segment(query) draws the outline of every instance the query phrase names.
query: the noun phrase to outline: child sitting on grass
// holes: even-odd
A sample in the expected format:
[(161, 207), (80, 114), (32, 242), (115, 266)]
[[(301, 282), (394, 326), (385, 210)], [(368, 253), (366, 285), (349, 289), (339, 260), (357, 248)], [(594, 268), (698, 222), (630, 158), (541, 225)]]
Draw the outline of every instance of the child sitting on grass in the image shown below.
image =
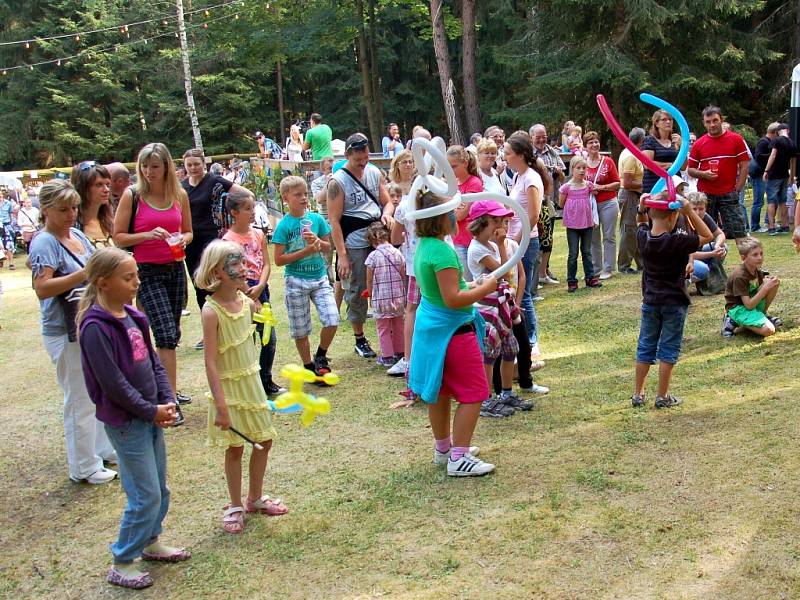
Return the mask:
[[(631, 399), (633, 407), (641, 407), (646, 403), (645, 386), (650, 366), (660, 360), (659, 371), (658, 392), (655, 402), (655, 408), (665, 408), (681, 404), (682, 400), (669, 394), (670, 379), (680, 352), (684, 327), (690, 301), (687, 291), (685, 273), (689, 257), (702, 245), (711, 241), (712, 237), (707, 226), (683, 197), (675, 196), (681, 204), (680, 211), (687, 219), (695, 231), (687, 231), (676, 227), (679, 211), (656, 208), (647, 208), (646, 201), (652, 197), (648, 194), (641, 196), (637, 216), (637, 245), (644, 264), (642, 283), (643, 298), (641, 322), (636, 356), (635, 377), (635, 389)], [(667, 193), (663, 192), (654, 198), (661, 201), (667, 198)], [(653, 224), (648, 226), (648, 213)]]
[[(278, 224), (273, 235), (274, 251), (274, 261), (277, 266), (284, 266), (285, 286), (284, 296), (288, 316), (289, 330), (305, 368), (321, 376), (330, 372), (327, 351), (335, 336), (339, 322), (339, 313), (331, 286), (328, 279), (324, 254), (333, 246), (330, 238), (331, 228), (325, 219), (318, 214), (308, 210), (308, 192), (306, 182), (298, 176), (287, 176), (280, 181), (280, 194), (290, 210)], [(309, 338), (312, 328), (310, 304), (314, 302), (322, 327), (318, 348), (312, 361)]]
[(367, 273), (367, 287), (365, 294), (369, 299), (374, 312), (381, 353), (377, 360), (378, 366), (391, 367), (404, 357), (404, 319), (406, 290), (405, 289), (405, 261), (401, 252), (389, 243), (389, 230), (380, 222), (374, 222), (367, 228), (367, 239), (374, 249), (368, 256), (365, 262)]
[(767, 274), (761, 270), (764, 258), (763, 244), (755, 237), (745, 237), (737, 243), (742, 262), (728, 277), (725, 293), (726, 307), (722, 331), (723, 337), (729, 338), (733, 336), (738, 326), (765, 337), (771, 336), (782, 323), (779, 318), (768, 315), (767, 311), (777, 295), (780, 282), (778, 278)]

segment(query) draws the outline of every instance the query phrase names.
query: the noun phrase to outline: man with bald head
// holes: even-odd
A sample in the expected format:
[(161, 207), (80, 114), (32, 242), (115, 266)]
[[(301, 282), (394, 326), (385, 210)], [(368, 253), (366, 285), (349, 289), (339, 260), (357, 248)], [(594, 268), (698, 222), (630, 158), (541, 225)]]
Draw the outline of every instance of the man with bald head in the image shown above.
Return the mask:
[(105, 166), (111, 178), (110, 199), (110, 204), (112, 209), (112, 213), (115, 212), (120, 199), (125, 190), (129, 187), (131, 182), (130, 173), (125, 165), (119, 162), (115, 162)]

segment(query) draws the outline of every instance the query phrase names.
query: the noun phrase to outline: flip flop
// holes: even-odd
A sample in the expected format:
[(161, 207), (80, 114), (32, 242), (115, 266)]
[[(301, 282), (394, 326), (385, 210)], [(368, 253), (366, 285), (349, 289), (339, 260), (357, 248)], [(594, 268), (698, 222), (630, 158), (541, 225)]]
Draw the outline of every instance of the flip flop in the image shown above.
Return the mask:
[(148, 572), (142, 572), (138, 577), (128, 577), (111, 567), (109, 570), (107, 578), (108, 583), (122, 587), (132, 589), (143, 589), (152, 586), (154, 583)]
[(163, 555), (145, 552), (142, 552), (142, 558), (143, 560), (160, 562), (175, 563), (187, 560), (191, 557), (191, 553), (183, 548), (179, 548), (167, 555)]
[(281, 516), (287, 513), (288, 509), (280, 498), (272, 499), (268, 495), (264, 495), (260, 499), (253, 501), (248, 498), (245, 503), (247, 512), (250, 513), (255, 512), (269, 516)]
[(223, 528), (227, 533), (236, 534), (241, 534), (244, 528), (244, 508), (240, 506), (228, 508), (223, 515)]

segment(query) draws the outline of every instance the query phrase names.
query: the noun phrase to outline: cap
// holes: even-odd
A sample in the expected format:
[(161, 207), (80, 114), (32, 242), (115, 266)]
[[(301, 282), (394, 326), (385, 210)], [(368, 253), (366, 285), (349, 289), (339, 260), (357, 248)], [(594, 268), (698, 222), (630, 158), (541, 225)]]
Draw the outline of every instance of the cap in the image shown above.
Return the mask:
[(256, 131), (255, 133), (255, 137), (258, 137), (263, 135), (264, 134), (260, 131)]
[(676, 175), (672, 175), (672, 180), (676, 190), (682, 185), (687, 185), (687, 182), (683, 180), (680, 176)]
[(780, 123), (778, 126), (777, 131), (779, 132), (783, 130), (789, 130), (790, 128), (788, 124), (784, 123)]
[(345, 146), (345, 153), (349, 152), (352, 149), (363, 149), (369, 145), (369, 139), (362, 133), (358, 132), (351, 135), (346, 139)]
[(472, 220), (484, 215), (499, 217), (510, 217), (514, 215), (513, 211), (494, 201), (484, 201), (477, 201), (471, 204), (469, 212), (469, 218)]

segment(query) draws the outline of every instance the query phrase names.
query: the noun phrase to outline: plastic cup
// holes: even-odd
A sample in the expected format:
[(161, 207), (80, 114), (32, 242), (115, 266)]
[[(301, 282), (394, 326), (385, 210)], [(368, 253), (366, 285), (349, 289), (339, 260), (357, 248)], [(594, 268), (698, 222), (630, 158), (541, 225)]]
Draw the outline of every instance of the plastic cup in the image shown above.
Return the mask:
[(300, 222), (302, 227), (302, 231), (303, 233), (310, 232), (313, 224), (311, 220), (309, 219), (302, 219)]
[(183, 261), (186, 257), (184, 249), (182, 245), (183, 241), (183, 237), (181, 233), (176, 232), (169, 236), (166, 241), (173, 255), (175, 261)]
[(709, 161), (709, 163), (710, 169), (712, 173), (718, 173), (719, 169), (719, 160), (715, 159), (713, 159)]

